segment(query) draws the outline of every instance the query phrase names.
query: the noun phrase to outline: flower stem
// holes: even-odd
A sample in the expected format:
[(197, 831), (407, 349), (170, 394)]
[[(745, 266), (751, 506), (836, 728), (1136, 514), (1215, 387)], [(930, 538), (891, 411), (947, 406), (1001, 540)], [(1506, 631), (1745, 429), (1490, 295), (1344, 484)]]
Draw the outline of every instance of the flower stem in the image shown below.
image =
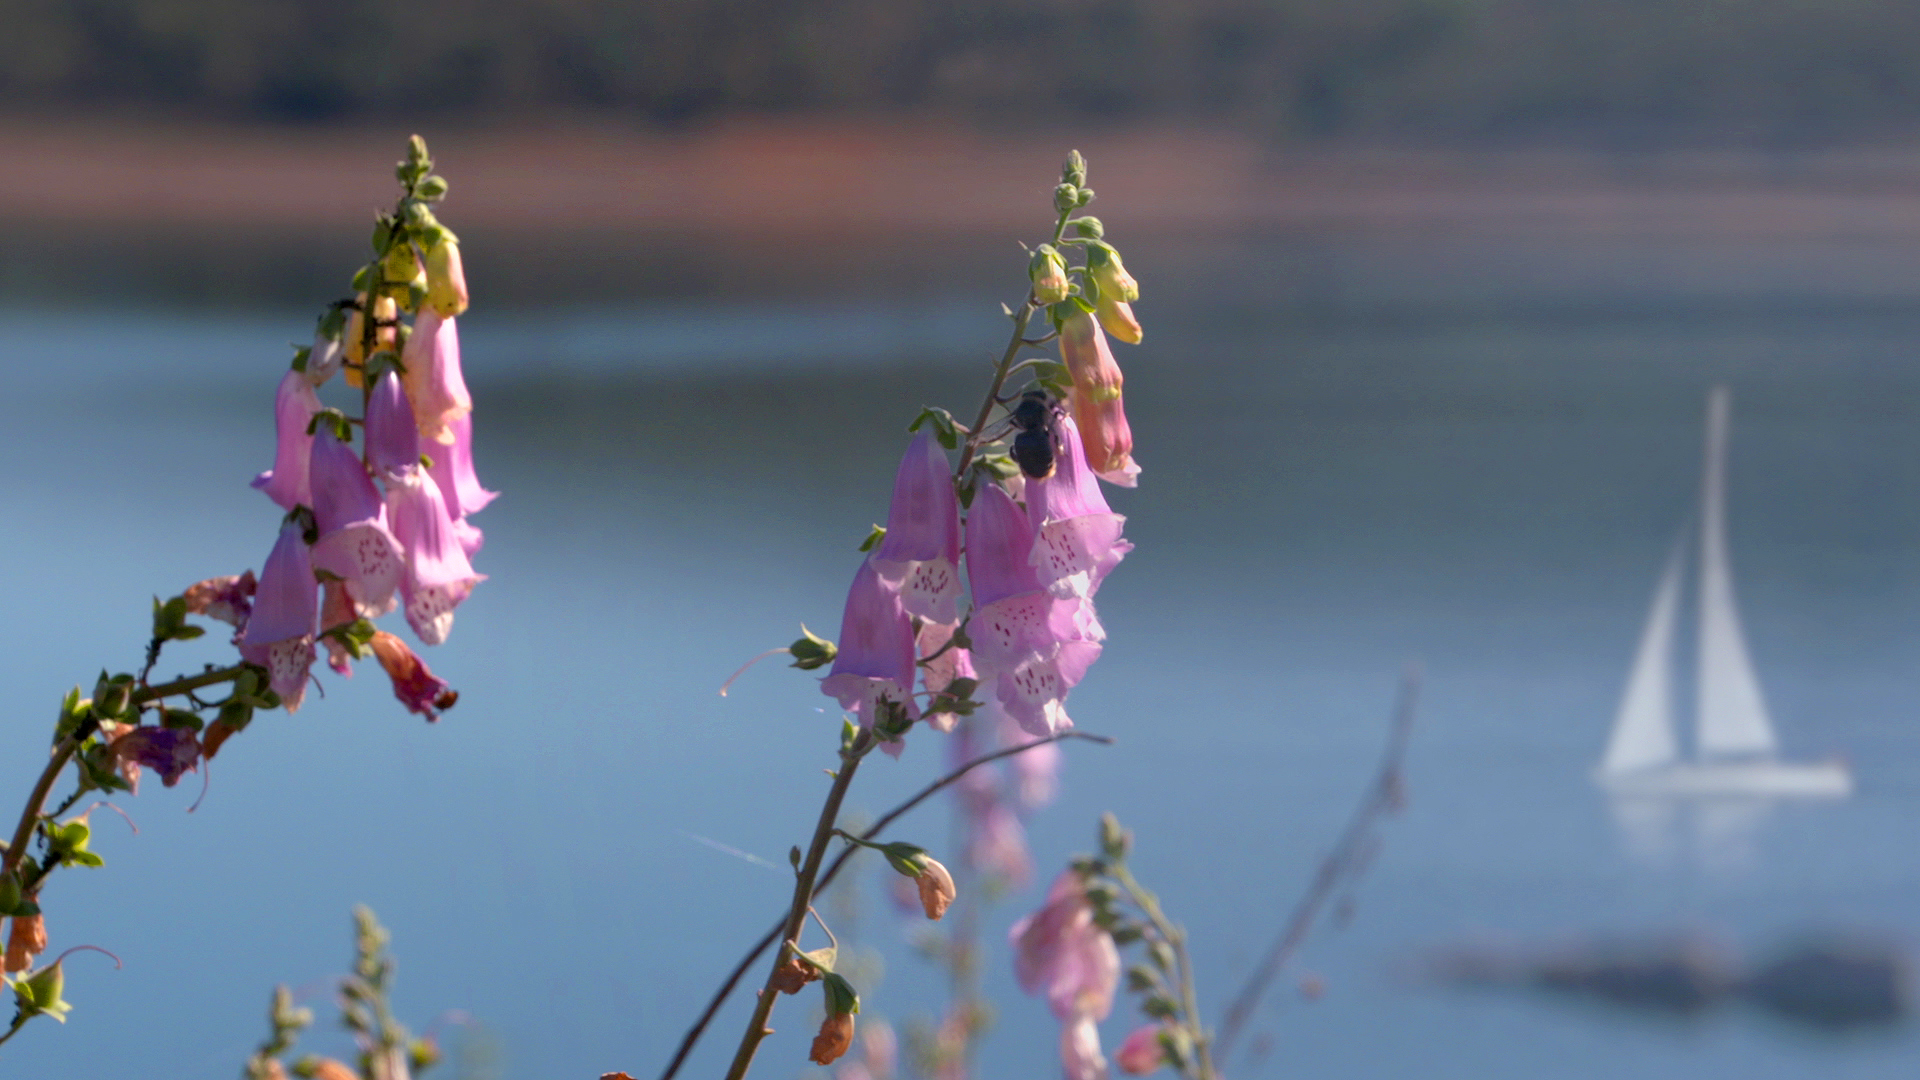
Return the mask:
[(53, 785), (68, 762), (79, 747), (82, 740), (77, 732), (64, 738), (55, 748), (49, 761), (32, 790), (0, 865), (0, 874), (8, 874), (17, 870), (40, 819), (42, 810)]
[[(1030, 290), (1017, 313), (1012, 316), (1013, 328), (1009, 341), (997, 366), (995, 374), (967, 439), (964, 443), (955, 475), (963, 480), (972, 461), (993, 408), (998, 403), (1003, 384), (1013, 368), (1019, 350), (1028, 343), (1025, 338), (1026, 329), (1033, 314), (1041, 307)], [(1071, 210), (1059, 211), (1052, 241), (1058, 243), (1063, 235)]]
[[(841, 753), (841, 763), (820, 813), (806, 857), (797, 874), (790, 910), (784, 924), (782, 940), (797, 944), (814, 892), (815, 882), (833, 834), (840, 809), (861, 760), (875, 744), (870, 731), (862, 730), (851, 745)], [(776, 987), (779, 970), (786, 957), (783, 952), (778, 956), (759, 995), (749, 1024), (727, 1074), (727, 1080), (742, 1080), (749, 1070), (760, 1042), (772, 1031), (766, 1025), (779, 992)]]
[[(869, 841), (881, 834), (887, 826), (935, 794), (959, 780), (977, 767), (1043, 745), (1069, 739), (1078, 739), (1110, 745), (1112, 738), (1078, 731), (1065, 731), (1017, 746), (996, 751), (970, 761), (928, 785), (915, 795), (883, 815), (860, 836)], [(776, 941), (785, 925), (784, 920), (767, 931), (746, 953), (714, 994), (704, 1011), (687, 1032), (658, 1080), (673, 1080), (707, 1027), (750, 966)], [(813, 887), (816, 896), (830, 884), (855, 850), (849, 847), (840, 853)]]
[(11, 1024), (4, 1034), (0, 1034), (0, 1044), (3, 1044), (12, 1038), (24, 1025), (29, 1018), (31, 1014), (22, 1013), (15, 1016)]
[(1186, 936), (1183, 928), (1171, 922), (1160, 907), (1157, 897), (1138, 882), (1124, 863), (1120, 861), (1111, 868), (1112, 875), (1128, 892), (1135, 905), (1146, 915), (1157, 933), (1175, 952), (1183, 1017), (1194, 1045), (1196, 1056), (1196, 1067), (1190, 1072), (1183, 1068), (1182, 1072), (1195, 1080), (1218, 1080), (1213, 1066), (1210, 1039), (1200, 1021), (1191, 962), (1186, 945)]
[(225, 668), (211, 669), (199, 675), (186, 677), (152, 687), (145, 687), (132, 693), (133, 704), (143, 704), (182, 694), (205, 687), (235, 680), (249, 665), (243, 663)]

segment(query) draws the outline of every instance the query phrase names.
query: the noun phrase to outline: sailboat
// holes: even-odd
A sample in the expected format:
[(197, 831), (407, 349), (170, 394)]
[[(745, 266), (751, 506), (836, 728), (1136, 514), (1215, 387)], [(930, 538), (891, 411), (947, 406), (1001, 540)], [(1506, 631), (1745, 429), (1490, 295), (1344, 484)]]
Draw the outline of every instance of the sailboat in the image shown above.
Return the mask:
[(1676, 632), (1689, 547), (1683, 534), (1658, 584), (1623, 697), (1596, 780), (1608, 791), (1620, 795), (1742, 796), (1840, 798), (1852, 793), (1852, 777), (1844, 760), (1798, 763), (1780, 760), (1768, 711), (1747, 650), (1735, 600), (1726, 542), (1724, 474), (1730, 419), (1729, 393), (1718, 385), (1709, 394), (1698, 552), (1698, 602), (1693, 755), (1685, 758), (1675, 732), (1673, 675)]

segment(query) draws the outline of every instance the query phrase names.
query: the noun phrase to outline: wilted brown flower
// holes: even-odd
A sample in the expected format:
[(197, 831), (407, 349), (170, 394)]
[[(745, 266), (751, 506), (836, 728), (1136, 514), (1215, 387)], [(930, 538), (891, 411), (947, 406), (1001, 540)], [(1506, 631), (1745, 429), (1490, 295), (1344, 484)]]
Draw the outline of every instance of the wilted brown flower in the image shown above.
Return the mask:
[(829, 1012), (812, 1044), (810, 1060), (816, 1064), (825, 1065), (832, 1063), (848, 1051), (854, 1038), (855, 1022), (853, 1013), (833, 1013)]
[(36, 914), (29, 916), (15, 916), (11, 918), (4, 963), (4, 972), (13, 973), (29, 969), (35, 956), (47, 949), (47, 937), (43, 916)]
[(936, 860), (926, 856), (923, 861), (920, 873), (916, 879), (921, 903), (928, 919), (940, 920), (956, 896), (955, 884), (947, 868)]
[(784, 994), (797, 994), (806, 984), (820, 979), (820, 972), (813, 966), (790, 954), (776, 969), (772, 982), (773, 988)]

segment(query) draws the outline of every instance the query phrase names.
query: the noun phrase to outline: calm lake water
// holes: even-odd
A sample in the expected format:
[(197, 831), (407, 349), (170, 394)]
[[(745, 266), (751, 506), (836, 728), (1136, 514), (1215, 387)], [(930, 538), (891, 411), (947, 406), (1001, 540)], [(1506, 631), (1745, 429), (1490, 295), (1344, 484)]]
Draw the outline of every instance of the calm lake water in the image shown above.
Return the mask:
[[(1920, 252), (1862, 243), (1255, 238), (1126, 248), (1146, 291), (1147, 345), (1122, 352), (1143, 486), (1112, 496), (1137, 547), (1100, 594), (1109, 648), (1070, 703), (1079, 725), (1118, 744), (1068, 746), (1062, 796), (1029, 824), (1040, 880), (991, 909), (987, 939), (996, 943), (1111, 808), (1137, 832), (1137, 869), (1193, 934), (1205, 1010), (1216, 1015), (1293, 903), (1374, 766), (1398, 671), (1417, 658), (1427, 671), (1406, 815), (1390, 824), (1351, 926), (1317, 936), (1299, 963), (1328, 984), (1317, 1003), (1278, 987), (1254, 1026), (1272, 1050), (1228, 1075), (1475, 1078), (1915, 1076), (1920, 1054), (1912, 1029), (1833, 1039), (1785, 1029), (1736, 1010), (1682, 1024), (1552, 1000), (1439, 990), (1404, 976), (1427, 951), (1467, 941), (1539, 942), (1700, 926), (1756, 951), (1809, 927), (1863, 928), (1912, 942), (1920, 921)], [(141, 832), (95, 817), (105, 870), (62, 872), (44, 899), (55, 947), (97, 942), (127, 966), (82, 953), (69, 963), (70, 1023), (36, 1024), (6, 1049), (0, 1076), (237, 1076), (276, 982), (323, 999), (347, 959), (349, 908), (370, 903), (395, 934), (401, 1015), (419, 1028), (447, 1009), (477, 1017), (464, 1075), (524, 1078), (654, 1075), (725, 969), (783, 906), (785, 874), (701, 841), (778, 862), (810, 826), (839, 723), (809, 676), (769, 664), (715, 695), (736, 664), (811, 625), (831, 633), (868, 524), (882, 519), (904, 424), (923, 403), (972, 412), (1021, 267), (995, 241), (965, 245), (951, 283), (844, 256), (859, 272), (767, 294), (642, 282), (628, 301), (562, 307), (530, 294), (463, 323), (484, 482), (505, 494), (481, 516), (488, 575), (432, 663), (463, 695), (437, 727), (401, 713), (376, 670), (325, 684), (297, 716), (264, 715), (222, 754), (197, 813), (198, 779), (122, 801)], [(150, 595), (261, 563), (279, 515), (246, 481), (270, 462), (272, 388), (323, 292), (183, 303), (159, 280), (103, 308), (21, 288), (0, 313), (13, 465), (0, 474), (0, 579), (14, 612), (0, 679), (17, 698), (0, 753), (17, 794), (30, 781), (59, 694), (139, 659)], [(1712, 382), (1733, 387), (1730, 544), (1748, 639), (1788, 756), (1848, 755), (1859, 792), (1845, 803), (1778, 806), (1732, 841), (1639, 853), (1591, 781), (1656, 577), (1697, 493), (1702, 404)], [(986, 979), (999, 1010), (981, 1076), (1056, 1076), (1056, 1028), (994, 949)], [(859, 935), (889, 960), (862, 1016), (904, 1020), (943, 998), (869, 877)], [(900, 763), (875, 759), (851, 801), (875, 815), (941, 771), (939, 736), (919, 732)], [(782, 1007), (759, 1072), (803, 1076), (807, 1008)], [(719, 1021), (685, 1076), (717, 1076), (746, 1017), (742, 998)], [(944, 805), (919, 811), (897, 833), (938, 849), (949, 828)], [(163, 660), (167, 672), (225, 656), (203, 641)], [(346, 1041), (323, 1023), (305, 1045), (338, 1054)], [(1134, 1022), (1120, 1009), (1104, 1029), (1111, 1047)]]

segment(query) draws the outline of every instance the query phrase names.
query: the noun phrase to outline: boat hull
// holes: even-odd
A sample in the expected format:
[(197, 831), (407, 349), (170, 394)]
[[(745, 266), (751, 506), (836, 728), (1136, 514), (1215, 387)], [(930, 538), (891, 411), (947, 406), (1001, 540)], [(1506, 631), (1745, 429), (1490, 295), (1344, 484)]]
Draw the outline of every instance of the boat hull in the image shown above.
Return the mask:
[(1759, 796), (1809, 798), (1844, 798), (1854, 791), (1850, 770), (1843, 761), (1797, 764), (1768, 761), (1704, 763), (1680, 763), (1623, 772), (1599, 774), (1596, 778), (1602, 787), (1614, 794), (1661, 796)]

